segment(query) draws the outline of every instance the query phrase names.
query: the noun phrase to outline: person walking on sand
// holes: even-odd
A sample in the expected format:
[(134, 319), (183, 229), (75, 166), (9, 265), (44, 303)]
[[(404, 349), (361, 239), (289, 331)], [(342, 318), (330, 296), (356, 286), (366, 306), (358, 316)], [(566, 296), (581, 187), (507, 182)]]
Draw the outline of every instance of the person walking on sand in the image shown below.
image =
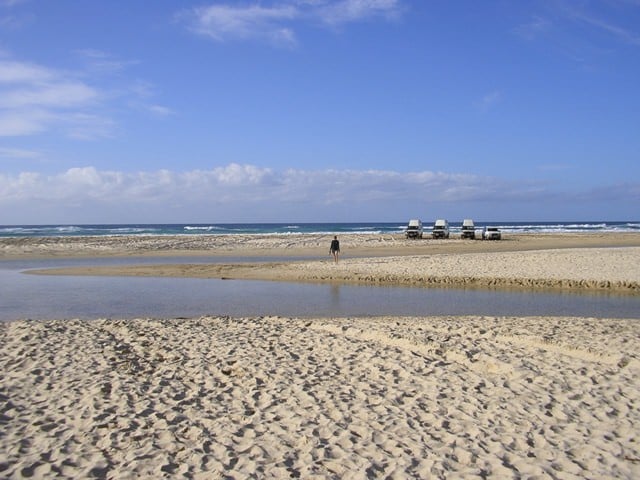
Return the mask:
[(335, 264), (336, 263), (338, 263), (338, 259), (340, 250), (340, 244), (337, 238), (337, 236), (334, 236), (334, 238), (331, 242), (330, 249), (330, 255), (333, 255)]

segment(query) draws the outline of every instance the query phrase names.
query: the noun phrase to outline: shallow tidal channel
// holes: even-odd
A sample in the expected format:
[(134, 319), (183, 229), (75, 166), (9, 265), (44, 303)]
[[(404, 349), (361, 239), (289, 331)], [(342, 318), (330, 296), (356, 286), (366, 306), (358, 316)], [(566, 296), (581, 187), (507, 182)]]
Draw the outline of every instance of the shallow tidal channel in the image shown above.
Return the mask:
[(45, 276), (24, 274), (25, 270), (77, 266), (155, 263), (238, 263), (244, 261), (278, 261), (283, 259), (189, 257), (161, 258), (98, 258), (30, 260), (0, 260), (0, 322), (19, 319), (112, 318), (188, 318), (206, 315), (253, 316), (274, 315), (292, 317), (404, 316), (465, 315), (498, 316), (566, 316), (620, 318), (638, 318), (640, 314), (640, 297), (610, 293), (590, 293), (485, 289), (393, 287), (314, 284), (266, 281), (174, 278), (74, 276)]

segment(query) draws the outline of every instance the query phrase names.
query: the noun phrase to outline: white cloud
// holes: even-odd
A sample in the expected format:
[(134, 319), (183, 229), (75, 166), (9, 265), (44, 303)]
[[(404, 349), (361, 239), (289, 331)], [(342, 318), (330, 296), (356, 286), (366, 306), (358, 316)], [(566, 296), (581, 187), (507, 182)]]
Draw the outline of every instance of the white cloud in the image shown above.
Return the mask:
[(41, 158), (42, 154), (38, 151), (22, 149), (14, 148), (0, 148), (0, 158), (5, 159), (34, 159)]
[(38, 83), (26, 88), (18, 88), (5, 91), (0, 100), (0, 109), (14, 109), (28, 107), (72, 108), (89, 104), (97, 99), (99, 93), (94, 89), (80, 82), (64, 81), (58, 81), (44, 84)]
[(197, 34), (207, 36), (219, 41), (237, 38), (241, 39), (256, 38), (265, 38), (276, 42), (279, 38), (292, 39), (292, 32), (281, 24), (296, 18), (300, 12), (292, 5), (285, 6), (265, 7), (254, 5), (243, 7), (223, 5), (212, 5), (205, 7), (198, 7), (181, 15), (188, 20), (190, 29)]
[[(16, 176), (0, 175), (0, 203), (7, 203), (16, 198), (45, 198), (51, 201), (64, 203), (67, 199), (85, 196), (110, 202), (116, 201), (126, 204), (130, 202), (173, 201), (178, 197), (195, 202), (219, 203), (238, 202), (246, 206), (259, 203), (266, 199), (275, 204), (299, 200), (319, 205), (330, 205), (342, 200), (357, 203), (374, 201), (379, 202), (401, 198), (415, 200), (428, 198), (434, 201), (471, 200), (499, 194), (501, 198), (514, 197), (516, 190), (511, 191), (501, 182), (492, 178), (429, 171), (406, 173), (376, 170), (302, 170), (292, 169), (276, 172), (271, 169), (233, 163), (228, 165), (207, 170), (176, 172), (166, 170), (130, 173), (98, 170), (93, 167), (73, 168), (56, 175), (46, 175), (26, 172)], [(517, 190), (524, 190), (521, 184)]]
[(73, 117), (88, 107), (94, 106), (100, 97), (100, 92), (95, 88), (74, 78), (66, 73), (25, 62), (0, 60), (0, 136), (12, 136), (31, 135), (65, 124), (74, 126)]
[(57, 76), (51, 70), (26, 62), (20, 62), (8, 60), (0, 60), (0, 84), (37, 84), (43, 82), (49, 81)]
[(37, 109), (24, 109), (19, 111), (8, 110), (4, 111), (0, 110), (0, 137), (6, 137), (23, 136), (35, 134), (45, 131), (52, 122), (52, 116), (48, 111)]
[(343, 1), (327, 2), (318, 8), (317, 13), (325, 22), (335, 25), (361, 21), (369, 18), (380, 17), (392, 18), (398, 16), (400, 12), (400, 4), (399, 0), (341, 0)]
[(271, 170), (248, 165), (239, 165), (233, 163), (227, 166), (216, 168), (209, 172), (201, 172), (212, 184), (228, 185), (233, 187), (242, 186), (255, 186), (265, 183), (265, 179), (269, 178), (271, 174)]
[(255, 39), (264, 40), (281, 45), (294, 45), (297, 41), (295, 29), (299, 22), (323, 23), (333, 25), (340, 25), (378, 17), (391, 18), (400, 15), (400, 0), (290, 0), (269, 6), (264, 6), (260, 3), (243, 6), (216, 3), (208, 6), (195, 8), (181, 12), (178, 16), (193, 32), (219, 41)]
[(597, 198), (600, 205), (611, 202), (617, 207), (637, 204), (640, 184), (630, 184), (591, 191), (570, 192), (554, 190), (544, 183), (510, 180), (466, 174), (425, 171), (404, 173), (388, 170), (309, 170), (291, 169), (280, 171), (255, 166), (231, 164), (206, 170), (178, 171), (163, 170), (134, 172), (104, 171), (93, 167), (73, 168), (54, 175), (26, 172), (13, 175), (0, 173), (0, 207), (5, 215), (5, 223), (76, 223), (179, 222), (199, 220), (220, 222), (257, 221), (327, 221), (363, 219), (397, 219), (413, 215), (434, 215), (455, 210), (456, 215), (482, 214), (486, 218), (495, 218), (497, 213), (534, 211), (544, 218), (540, 205), (545, 205), (549, 213), (557, 212), (560, 205), (566, 210), (585, 208), (586, 202)]
[(154, 115), (162, 117), (170, 116), (173, 112), (172, 110), (166, 107), (159, 105), (148, 105), (145, 107), (148, 112)]
[[(88, 70), (62, 71), (31, 63), (0, 58), (0, 137), (25, 136), (52, 131), (63, 134), (71, 138), (87, 140), (113, 137), (117, 131), (117, 121), (112, 116), (114, 111), (121, 111), (123, 105), (129, 109), (136, 106), (158, 117), (168, 116), (171, 112), (169, 108), (156, 104), (146, 103), (154, 93), (151, 86), (138, 81), (129, 83), (124, 87), (112, 82), (106, 82), (100, 77), (100, 73), (111, 73), (124, 67), (126, 63), (114, 61), (113, 65), (100, 69), (92, 68)], [(95, 58), (106, 58), (107, 54), (91, 51), (83, 55)], [(146, 102), (140, 106), (141, 98)]]

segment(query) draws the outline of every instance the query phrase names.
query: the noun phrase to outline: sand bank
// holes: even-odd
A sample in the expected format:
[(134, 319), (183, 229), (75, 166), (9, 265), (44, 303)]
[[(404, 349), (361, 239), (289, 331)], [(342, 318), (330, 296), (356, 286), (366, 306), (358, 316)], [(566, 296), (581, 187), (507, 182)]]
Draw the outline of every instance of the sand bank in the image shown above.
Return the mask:
[(31, 273), (63, 275), (163, 276), (177, 277), (244, 279), (385, 285), (428, 286), (499, 287), (536, 289), (562, 289), (611, 291), (640, 294), (640, 247), (621, 247), (617, 248), (590, 248), (472, 253), (458, 253), (384, 257), (346, 258), (335, 264), (328, 257), (324, 260), (227, 264), (177, 264), (127, 265), (38, 270)]
[(0, 476), (4, 478), (261, 478), (350, 479), (386, 478), (639, 478), (640, 474), (640, 392), (638, 388), (640, 340), (637, 320), (558, 318), (438, 318), (314, 319), (268, 318), (206, 318), (187, 320), (18, 321), (0, 324), (0, 405)]
[[(288, 235), (215, 235), (145, 236), (141, 235), (60, 237), (0, 238), (0, 259), (94, 256), (194, 256), (323, 257), (327, 254), (332, 235), (292, 234)], [(340, 236), (342, 251), (345, 257), (419, 255), (441, 253), (472, 253), (518, 251), (567, 248), (595, 248), (625, 246), (640, 246), (640, 233), (594, 233), (574, 234), (564, 233), (560, 234), (530, 234), (506, 235), (502, 241), (461, 240), (457, 238), (442, 240), (425, 239), (419, 240), (406, 240), (403, 235), (352, 234)]]

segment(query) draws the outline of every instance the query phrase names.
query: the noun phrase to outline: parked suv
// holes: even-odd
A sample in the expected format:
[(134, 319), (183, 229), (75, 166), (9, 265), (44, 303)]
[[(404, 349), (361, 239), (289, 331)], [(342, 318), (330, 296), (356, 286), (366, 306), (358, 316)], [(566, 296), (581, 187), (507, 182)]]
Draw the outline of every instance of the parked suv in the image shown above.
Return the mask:
[(407, 238), (423, 238), (423, 228), (421, 220), (417, 219), (410, 219), (405, 234)]
[(435, 221), (432, 232), (432, 238), (449, 238), (449, 225), (447, 220), (439, 219)]
[(475, 227), (474, 223), (472, 219), (464, 219), (462, 223), (461, 234), (461, 239), (469, 238), (470, 239), (475, 239)]
[(500, 240), (501, 238), (501, 232), (499, 228), (497, 227), (486, 227), (486, 228), (483, 233), (483, 238), (487, 240)]

